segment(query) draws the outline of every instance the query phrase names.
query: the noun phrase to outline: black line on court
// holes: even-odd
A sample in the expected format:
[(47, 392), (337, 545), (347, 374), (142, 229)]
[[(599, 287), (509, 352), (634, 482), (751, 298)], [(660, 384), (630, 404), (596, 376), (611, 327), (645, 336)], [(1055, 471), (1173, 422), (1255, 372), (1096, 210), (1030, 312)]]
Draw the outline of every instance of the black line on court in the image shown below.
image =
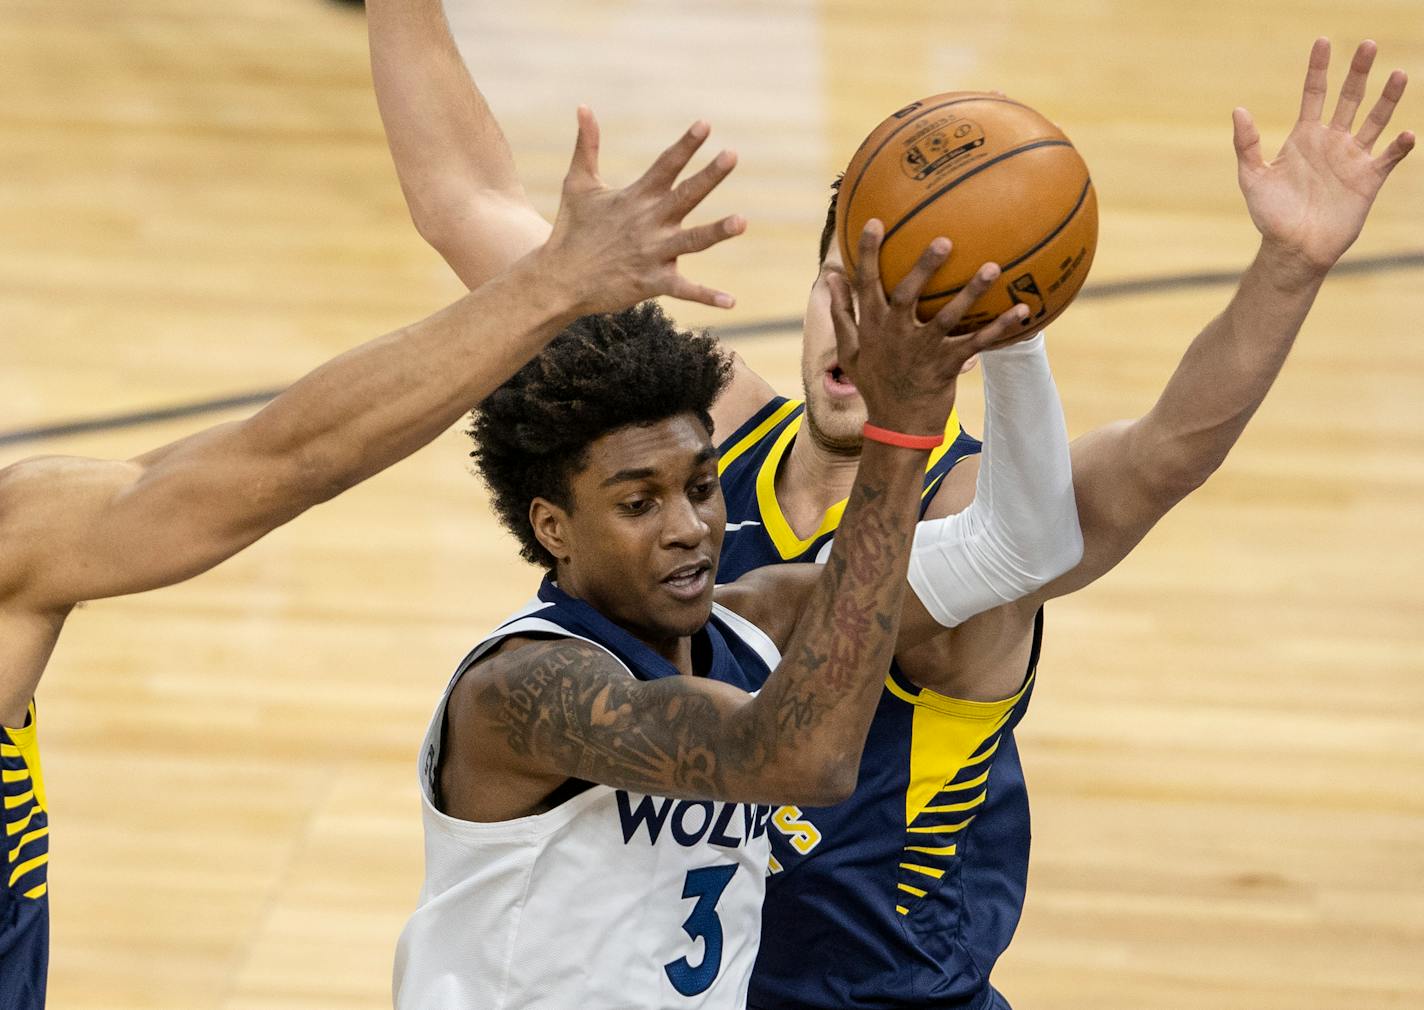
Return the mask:
[[(247, 406), (261, 406), (280, 393), (282, 387), (164, 407), (94, 417), (0, 432), (0, 447), (88, 432), (113, 430)], [(1086, 286), (1078, 297), (1085, 300), (1109, 299), (1209, 287), (1235, 283), (1241, 271), (1202, 271), (1197, 272), (1122, 280)], [(1331, 272), (1336, 275), (1356, 275), (1424, 268), (1424, 249), (1355, 259), (1339, 263)], [(757, 337), (800, 330), (803, 318), (796, 316), (713, 328), (720, 338)]]

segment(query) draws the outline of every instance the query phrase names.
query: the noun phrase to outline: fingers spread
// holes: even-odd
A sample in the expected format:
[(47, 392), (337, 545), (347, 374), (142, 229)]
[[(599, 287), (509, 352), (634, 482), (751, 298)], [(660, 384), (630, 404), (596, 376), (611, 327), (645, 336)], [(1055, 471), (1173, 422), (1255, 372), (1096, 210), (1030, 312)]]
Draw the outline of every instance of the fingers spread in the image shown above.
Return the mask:
[(1360, 44), (1355, 53), (1345, 80), (1330, 124), (1332, 128), (1347, 131), (1351, 129), (1357, 111), (1365, 96), (1368, 75), (1376, 54), (1377, 46), (1372, 40), (1366, 40)]
[(673, 189), (670, 200), (670, 209), (674, 220), (680, 220), (703, 201), (709, 193), (727, 177), (737, 164), (737, 155), (732, 151), (724, 150), (699, 172), (680, 183)]
[(746, 220), (739, 215), (732, 215), (713, 223), (683, 230), (675, 237), (672, 255), (676, 256), (699, 252), (728, 239), (742, 234), (746, 228)]
[(1395, 70), (1390, 75), (1379, 98), (1359, 130), (1355, 140), (1366, 150), (1370, 151), (1380, 135), (1387, 126), (1404, 91), (1407, 83), (1407, 76), (1402, 70)]
[(678, 176), (710, 133), (710, 126), (704, 121), (698, 120), (678, 140), (660, 155), (633, 187), (659, 191), (670, 189)]
[(675, 298), (725, 309), (733, 308), (736, 300), (732, 295), (691, 281), (679, 275), (674, 275), (665, 293)]
[(946, 238), (940, 237), (933, 240), (911, 270), (896, 287), (890, 298), (891, 304), (902, 309), (916, 304), (919, 296), (932, 277), (947, 259), (951, 248), (951, 242)]
[(1376, 163), (1383, 175), (1387, 176), (1399, 162), (1403, 160), (1414, 148), (1416, 141), (1416, 135), (1410, 131), (1405, 131), (1399, 135), (1379, 157)]
[(1260, 135), (1252, 117), (1246, 109), (1239, 107), (1233, 111), (1233, 142), (1237, 153), (1239, 165), (1251, 171), (1264, 167), (1264, 161), (1260, 149)]
[(1300, 114), (1300, 121), (1305, 122), (1318, 123), (1323, 113), (1323, 108), (1327, 95), (1327, 76), (1330, 59), (1330, 44), (1327, 38), (1316, 38), (1312, 48), (1302, 98)]
[(575, 148), (569, 172), (565, 180), (565, 188), (573, 187), (580, 190), (599, 185), (598, 168), (600, 133), (596, 117), (588, 106), (580, 105), (577, 112), (578, 132)]

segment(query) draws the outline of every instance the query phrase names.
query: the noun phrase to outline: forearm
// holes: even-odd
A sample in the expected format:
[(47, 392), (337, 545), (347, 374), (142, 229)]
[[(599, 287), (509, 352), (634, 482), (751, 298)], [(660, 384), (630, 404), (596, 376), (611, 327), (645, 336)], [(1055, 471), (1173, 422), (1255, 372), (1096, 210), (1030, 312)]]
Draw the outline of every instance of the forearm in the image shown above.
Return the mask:
[(453, 305), (421, 321), (347, 352), (301, 379), (233, 433), (233, 448), (245, 459), (286, 462), (299, 468), (300, 481), (283, 488), (284, 508), (299, 511), (375, 474), (431, 440), (510, 376), (577, 315), (571, 296), (533, 255)]
[(801, 778), (818, 777), (827, 793), (823, 802), (835, 802), (853, 789), (861, 751), (894, 649), (905, 595), (905, 576), (925, 464), (925, 454), (866, 442), (856, 482), (829, 559), (808, 598), (783, 653), (785, 657), (744, 715), (755, 727), (745, 738), (762, 743), (757, 759)]
[(466, 200), (479, 189), (522, 195), (511, 151), (489, 107), (471, 79), (451, 32), (440, 0), (368, 0), (367, 10), (372, 72), (378, 106), (400, 180), (415, 221), (422, 229), (439, 226), (454, 201)]
[(984, 447), (973, 503), (959, 514), (924, 522), (917, 529), (908, 574), (916, 595), (935, 624), (907, 621), (902, 631), (902, 647), (942, 626), (952, 627), (985, 610), (1021, 598), (1070, 569), (1081, 558), (1082, 545), (1064, 417), (1041, 334), (1030, 341), (982, 354), (986, 406)]
[(1195, 338), (1156, 404), (1132, 429), (1130, 451), (1132, 465), (1142, 478), (1174, 501), (1198, 486), (1220, 465), (1271, 388), (1284, 363), (1323, 280), (1323, 273), (1305, 270), (1264, 244), (1225, 310)]

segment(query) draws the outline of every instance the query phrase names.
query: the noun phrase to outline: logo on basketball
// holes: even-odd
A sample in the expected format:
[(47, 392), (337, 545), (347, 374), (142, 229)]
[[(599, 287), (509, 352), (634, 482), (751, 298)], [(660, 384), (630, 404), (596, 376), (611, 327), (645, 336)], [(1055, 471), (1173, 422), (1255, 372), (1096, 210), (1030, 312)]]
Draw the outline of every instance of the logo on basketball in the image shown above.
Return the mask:
[(918, 182), (936, 173), (953, 165), (984, 144), (984, 132), (977, 124), (966, 120), (952, 118), (913, 138), (902, 155), (901, 165), (907, 175)]
[(1030, 319), (1040, 318), (1045, 313), (1044, 299), (1032, 274), (1026, 273), (1013, 279), (1008, 286), (1008, 294), (1014, 304), (1023, 304), (1029, 307), (1031, 314)]

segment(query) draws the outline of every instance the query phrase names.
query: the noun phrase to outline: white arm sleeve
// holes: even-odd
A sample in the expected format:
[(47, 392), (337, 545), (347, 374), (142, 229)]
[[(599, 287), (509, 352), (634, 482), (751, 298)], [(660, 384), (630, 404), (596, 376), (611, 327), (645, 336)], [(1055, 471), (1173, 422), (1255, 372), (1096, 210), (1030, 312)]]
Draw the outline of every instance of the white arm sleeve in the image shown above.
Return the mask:
[(1083, 546), (1075, 499), (1065, 421), (1048, 362), (1042, 333), (1028, 341), (982, 354), (986, 415), (983, 454), (973, 503), (959, 514), (918, 524), (909, 567), (909, 583), (930, 614), (943, 626), (953, 627), (979, 613), (1027, 595), (1071, 569), (1081, 559)]

